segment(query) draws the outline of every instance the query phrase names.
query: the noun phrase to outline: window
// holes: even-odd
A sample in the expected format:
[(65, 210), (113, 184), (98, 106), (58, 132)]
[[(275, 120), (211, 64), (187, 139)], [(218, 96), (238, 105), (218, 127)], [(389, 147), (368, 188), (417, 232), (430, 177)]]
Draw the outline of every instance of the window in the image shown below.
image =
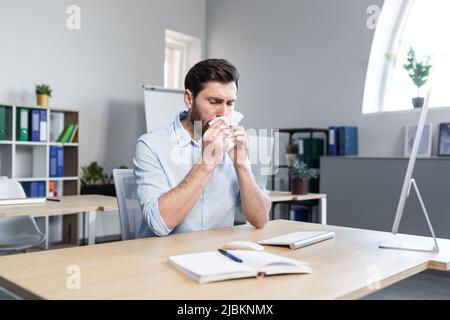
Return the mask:
[(172, 89), (184, 89), (184, 78), (190, 67), (201, 59), (201, 43), (199, 39), (170, 30), (166, 30), (165, 41), (165, 51), (164, 74), (164, 87)]
[[(450, 95), (447, 88), (450, 75), (450, 43), (447, 39), (450, 28), (450, 20), (447, 16), (450, 12), (450, 0), (403, 0), (401, 1), (386, 1), (382, 11), (374, 38), (367, 76), (363, 107), (363, 113), (406, 110), (413, 109), (411, 99), (418, 96), (417, 89), (403, 68), (409, 48), (413, 47), (419, 57), (431, 54), (433, 67), (431, 77), (432, 82), (421, 88), (420, 96), (425, 96), (431, 84), (433, 92), (429, 107), (450, 107)], [(396, 56), (396, 61), (389, 61), (384, 55), (389, 52)]]

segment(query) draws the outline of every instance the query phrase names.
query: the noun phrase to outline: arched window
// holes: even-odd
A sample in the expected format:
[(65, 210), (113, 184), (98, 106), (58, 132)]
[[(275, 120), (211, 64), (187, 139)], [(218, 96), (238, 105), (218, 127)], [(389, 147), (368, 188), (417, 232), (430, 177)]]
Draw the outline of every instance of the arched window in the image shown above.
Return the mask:
[[(413, 109), (411, 99), (418, 96), (418, 91), (403, 66), (406, 62), (406, 58), (410, 47), (414, 48), (419, 58), (426, 56), (431, 56), (433, 66), (431, 76), (432, 83), (429, 83), (421, 88), (420, 96), (426, 96), (426, 91), (432, 86), (433, 92), (429, 107), (450, 107), (450, 21), (448, 17), (450, 13), (450, 0), (401, 0), (397, 1), (387, 0), (384, 5), (378, 23), (374, 38), (367, 75), (363, 106), (363, 113), (406, 110)], [(392, 55), (395, 59), (387, 59), (386, 54)]]

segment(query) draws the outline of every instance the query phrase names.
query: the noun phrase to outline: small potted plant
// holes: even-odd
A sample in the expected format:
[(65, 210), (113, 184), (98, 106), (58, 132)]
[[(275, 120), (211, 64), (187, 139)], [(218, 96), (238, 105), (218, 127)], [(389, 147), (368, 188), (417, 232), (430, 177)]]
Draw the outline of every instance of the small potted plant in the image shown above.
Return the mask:
[(37, 103), (38, 106), (48, 107), (49, 103), (49, 97), (50, 99), (52, 93), (52, 89), (47, 85), (46, 84), (42, 84), (40, 85), (36, 85), (36, 89)]
[(414, 108), (422, 108), (424, 104), (424, 98), (420, 96), (420, 88), (427, 83), (430, 71), (432, 67), (430, 55), (425, 57), (419, 61), (416, 55), (415, 50), (411, 47), (409, 50), (407, 58), (407, 63), (403, 65), (404, 69), (407, 71), (409, 76), (414, 83), (418, 90), (418, 96), (412, 99), (412, 101)]
[(309, 180), (316, 179), (319, 175), (319, 170), (310, 168), (303, 162), (297, 161), (299, 160), (294, 160), (292, 165), (289, 170), (289, 175), (292, 180), (292, 193), (296, 195), (304, 195), (309, 193)]
[(294, 160), (297, 159), (299, 150), (299, 145), (290, 140), (290, 141), (286, 146), (286, 158), (288, 167), (291, 167)]
[(115, 188), (113, 183), (113, 179), (112, 175), (104, 174), (104, 169), (95, 161), (86, 166), (82, 167), (81, 188), (81, 194), (95, 194), (115, 196)]

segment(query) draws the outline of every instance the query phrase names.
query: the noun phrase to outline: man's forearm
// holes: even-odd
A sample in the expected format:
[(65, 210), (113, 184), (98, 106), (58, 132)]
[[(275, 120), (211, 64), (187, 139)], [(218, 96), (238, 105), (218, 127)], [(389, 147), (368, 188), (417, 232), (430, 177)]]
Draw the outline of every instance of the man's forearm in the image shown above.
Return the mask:
[(162, 195), (159, 199), (159, 207), (161, 216), (168, 227), (168, 228), (172, 229), (182, 222), (194, 206), (207, 183), (212, 171), (202, 164), (196, 164), (193, 168), (177, 187), (174, 188), (170, 191)]
[(236, 170), (240, 191), (242, 209), (245, 216), (250, 223), (257, 228), (263, 228), (268, 220), (268, 215), (271, 205), (269, 197), (259, 188), (255, 181), (252, 173), (250, 167), (243, 165), (241, 166), (235, 166)]

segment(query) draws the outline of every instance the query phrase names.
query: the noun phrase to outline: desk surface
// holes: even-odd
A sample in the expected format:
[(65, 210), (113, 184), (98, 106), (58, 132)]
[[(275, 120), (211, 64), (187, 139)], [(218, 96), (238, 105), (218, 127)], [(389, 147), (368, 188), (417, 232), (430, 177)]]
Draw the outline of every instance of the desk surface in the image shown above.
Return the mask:
[(270, 198), (272, 202), (282, 202), (299, 201), (316, 200), (324, 198), (326, 198), (326, 194), (312, 194), (312, 193), (305, 195), (294, 195), (290, 192), (274, 191), (269, 191), (269, 198)]
[[(309, 224), (291, 221), (277, 220), (271, 222), (262, 230), (257, 230), (248, 225), (192, 233), (178, 234), (163, 238), (150, 238), (57, 250), (0, 257), (0, 276), (43, 298), (52, 299), (340, 299), (357, 298), (374, 292), (376, 285), (370, 285), (372, 280), (379, 279), (380, 289), (429, 268), (443, 270), (450, 270), (450, 240), (440, 240), (441, 254), (436, 254), (378, 249), (378, 243), (392, 237), (391, 233)], [(332, 230), (336, 232), (336, 238), (297, 250), (266, 246), (266, 251), (309, 262), (314, 270), (314, 274), (268, 276), (263, 279), (249, 278), (200, 285), (166, 263), (169, 255), (215, 250), (223, 244), (233, 240), (259, 240), (300, 230)], [(70, 290), (65, 286), (69, 276), (66, 269), (73, 265), (79, 266), (81, 273), (81, 290)]]
[(40, 204), (14, 205), (0, 206), (0, 218), (27, 215), (37, 216), (58, 215), (71, 214), (80, 212), (97, 211), (113, 211), (118, 210), (117, 201), (115, 197), (99, 195), (78, 195), (76, 196), (67, 196), (59, 197), (60, 202), (48, 201), (44, 203)]

